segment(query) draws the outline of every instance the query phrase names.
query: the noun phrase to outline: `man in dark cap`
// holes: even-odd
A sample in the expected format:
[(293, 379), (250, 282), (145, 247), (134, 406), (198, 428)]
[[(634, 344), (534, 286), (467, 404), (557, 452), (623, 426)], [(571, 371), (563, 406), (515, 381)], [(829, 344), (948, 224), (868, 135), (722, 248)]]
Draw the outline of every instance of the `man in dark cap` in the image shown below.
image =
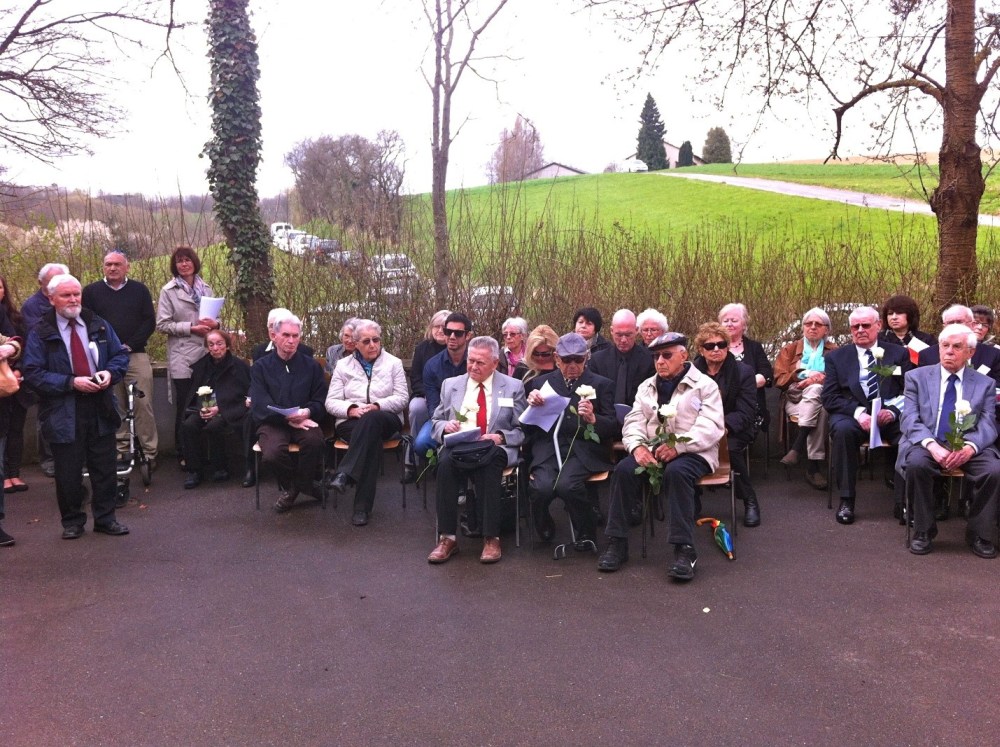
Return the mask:
[[(531, 380), (526, 388), (528, 405), (537, 407), (545, 403), (541, 390), (547, 382), (556, 395), (570, 398), (555, 435), (536, 426), (525, 426), (530, 443), (529, 493), (536, 532), (543, 541), (551, 540), (554, 532), (554, 523), (548, 507), (555, 497), (561, 498), (572, 521), (577, 550), (596, 549), (596, 519), (586, 488), (586, 480), (590, 475), (610, 470), (610, 445), (617, 429), (611, 381), (588, 370), (586, 364), (589, 352), (586, 341), (578, 333), (570, 333), (560, 337), (555, 348), (557, 370)], [(598, 440), (588, 437), (591, 432)]]
[[(715, 471), (718, 465), (718, 444), (725, 434), (723, 404), (717, 385), (688, 361), (687, 338), (675, 332), (669, 332), (656, 338), (649, 347), (657, 374), (640, 384), (634, 405), (623, 425), (623, 443), (629, 454), (615, 467), (606, 533), (610, 543), (598, 561), (599, 572), (616, 571), (628, 558), (628, 514), (634, 501), (640, 500), (643, 486), (648, 480), (647, 473), (635, 474), (637, 468), (662, 468), (661, 494), (668, 503), (668, 542), (674, 545), (674, 561), (667, 574), (680, 581), (692, 580), (697, 556), (693, 545), (697, 480)], [(686, 439), (670, 445), (663, 440), (664, 433)]]

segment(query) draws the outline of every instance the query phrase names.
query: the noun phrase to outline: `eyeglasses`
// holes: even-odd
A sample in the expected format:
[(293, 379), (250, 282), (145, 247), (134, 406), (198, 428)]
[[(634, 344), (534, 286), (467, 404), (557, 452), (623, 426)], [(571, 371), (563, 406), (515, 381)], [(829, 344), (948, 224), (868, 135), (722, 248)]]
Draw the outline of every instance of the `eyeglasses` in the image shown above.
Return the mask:
[(374, 344), (379, 344), (382, 338), (378, 337), (373, 337), (371, 338), (366, 338), (359, 340), (359, 344), (365, 345)]
[(661, 359), (666, 360), (670, 360), (674, 355), (676, 351), (659, 351), (652, 353), (654, 361)]
[(560, 356), (560, 361), (565, 364), (583, 364), (586, 359), (584, 356)]
[(803, 324), (804, 327), (824, 327), (828, 326), (824, 323), (819, 321), (808, 321)]
[(457, 330), (455, 329), (448, 329), (444, 329), (444, 334), (449, 337), (460, 337), (466, 335), (467, 331), (464, 329)]
[(707, 351), (713, 351), (717, 349), (722, 350), (728, 348), (728, 342), (723, 340), (724, 341), (712, 342), (707, 342), (702, 345), (702, 348)]
[(858, 323), (856, 324), (851, 324), (849, 328), (853, 331), (868, 330), (873, 326), (873, 323)]
[(520, 336), (523, 334), (519, 331), (506, 331), (502, 332), (502, 337), (515, 337)]
[(554, 355), (552, 351), (536, 351), (538, 350), (532, 352), (531, 356), (534, 358), (550, 358)]

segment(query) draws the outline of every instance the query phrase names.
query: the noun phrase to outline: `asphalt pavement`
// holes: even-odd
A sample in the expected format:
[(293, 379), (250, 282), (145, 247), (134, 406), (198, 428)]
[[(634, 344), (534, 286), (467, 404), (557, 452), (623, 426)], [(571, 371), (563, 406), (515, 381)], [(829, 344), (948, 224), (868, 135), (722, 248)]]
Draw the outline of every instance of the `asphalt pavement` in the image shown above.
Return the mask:
[[(397, 464), (389, 457), (369, 526), (352, 528), (350, 492), (326, 510), (303, 498), (289, 514), (273, 514), (274, 483), (263, 485), (263, 511), (253, 510), (254, 491), (232, 483), (182, 490), (183, 473), (165, 463), (136, 504), (118, 512), (131, 534), (62, 540), (53, 484), (33, 468), (26, 474), (31, 490), (8, 496), (5, 526), (18, 544), (0, 550), (0, 734), (4, 745), (469, 745), (604, 744), (751, 745), (968, 745), (988, 742), (1000, 722), (995, 685), (1000, 644), (999, 562), (979, 559), (964, 545), (961, 520), (944, 522), (932, 555), (915, 557), (904, 548), (904, 530), (890, 517), (891, 497), (880, 480), (861, 479), (856, 525), (836, 525), (825, 496), (774, 462), (765, 481), (759, 460), (752, 464), (762, 506), (763, 526), (739, 531), (733, 562), (712, 545), (707, 528), (698, 538), (697, 577), (686, 586), (665, 575), (672, 554), (660, 530), (643, 560), (634, 529), (629, 563), (616, 574), (599, 574), (591, 552), (553, 561), (550, 547), (503, 540), (503, 560), (492, 567), (478, 563), (481, 541), (460, 538), (461, 554), (439, 567), (425, 562), (434, 542), (434, 509), (424, 510), (416, 490), (402, 509)], [(706, 493), (704, 511), (726, 518), (728, 493)], [(565, 513), (557, 507), (558, 537), (568, 534)]]

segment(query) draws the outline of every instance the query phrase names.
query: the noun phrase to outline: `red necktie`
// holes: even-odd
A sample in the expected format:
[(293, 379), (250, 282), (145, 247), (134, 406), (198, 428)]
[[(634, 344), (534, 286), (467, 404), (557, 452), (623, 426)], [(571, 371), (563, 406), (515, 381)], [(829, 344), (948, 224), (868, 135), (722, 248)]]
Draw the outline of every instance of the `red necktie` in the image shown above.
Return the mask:
[(75, 376), (91, 377), (91, 372), (86, 352), (77, 332), (77, 327), (79, 323), (75, 320), (69, 320), (70, 340), (70, 347), (72, 360), (73, 372)]
[(477, 423), (482, 435), (485, 435), (487, 431), (487, 409), (484, 385), (480, 382), (479, 387), (479, 392), (477, 402), (478, 407), (477, 418)]

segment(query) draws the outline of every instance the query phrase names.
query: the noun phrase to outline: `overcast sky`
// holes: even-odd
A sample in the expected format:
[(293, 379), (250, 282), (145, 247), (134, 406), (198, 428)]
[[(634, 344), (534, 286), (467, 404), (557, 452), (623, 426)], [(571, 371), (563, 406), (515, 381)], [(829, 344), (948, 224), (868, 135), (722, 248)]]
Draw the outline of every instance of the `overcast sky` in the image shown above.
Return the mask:
[[(546, 161), (556, 161), (593, 173), (634, 153), (639, 113), (648, 91), (655, 97), (666, 126), (666, 140), (677, 145), (688, 139), (699, 154), (709, 127), (724, 126), (737, 150), (750, 136), (753, 114), (734, 99), (728, 112), (720, 112), (694, 91), (695, 61), (669, 58), (654, 77), (630, 83), (619, 71), (637, 64), (637, 51), (619, 40), (611, 24), (588, 12), (571, 13), (575, 0), (511, 0), (477, 47), (482, 54), (509, 56), (495, 62), (496, 86), (469, 75), (458, 86), (452, 122), (463, 126), (452, 147), (449, 188), (485, 184), (485, 168), (503, 128), (511, 128), (517, 113), (531, 119), (540, 133)], [(372, 139), (380, 129), (397, 129), (406, 144), (406, 189), (417, 193), (430, 190), (430, 92), (419, 71), (428, 59), (429, 34), (417, 0), (285, 0), (281, 2), (251, 2), (260, 51), (264, 152), (258, 183), (261, 196), (272, 196), (294, 186), (283, 156), (303, 139), (357, 133)], [(187, 92), (166, 64), (150, 69), (133, 61), (119, 66), (125, 80), (116, 97), (130, 113), (117, 136), (90, 144), (95, 155), (63, 159), (51, 167), (3, 154), (9, 180), (18, 184), (52, 185), (108, 192), (143, 192), (152, 196), (207, 193), (206, 161), (198, 156), (211, 131), (207, 101), (208, 71), (204, 25), (206, 0), (179, 3), (197, 22), (184, 34), (178, 56)], [(743, 160), (748, 163), (824, 157), (831, 142), (821, 134), (833, 119), (824, 108), (808, 113), (795, 109), (770, 118), (747, 145)], [(865, 153), (864, 130), (849, 130), (844, 154)]]

